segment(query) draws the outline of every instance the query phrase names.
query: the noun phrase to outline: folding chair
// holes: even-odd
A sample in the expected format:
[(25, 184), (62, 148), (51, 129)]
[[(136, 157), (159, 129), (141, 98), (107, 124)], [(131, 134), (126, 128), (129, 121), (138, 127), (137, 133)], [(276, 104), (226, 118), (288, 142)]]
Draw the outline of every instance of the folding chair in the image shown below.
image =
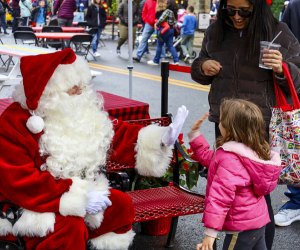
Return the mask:
[(58, 26), (58, 20), (57, 19), (54, 19), (50, 20), (50, 21), (48, 25), (49, 26)]
[[(57, 50), (64, 47), (64, 43), (63, 40), (51, 39), (47, 39), (43, 40), (43, 45), (44, 47), (48, 47), (48, 46), (56, 49)], [(62, 28), (59, 26), (44, 26), (43, 25), (42, 32), (63, 32)]]
[(25, 26), (18, 26), (17, 29), (17, 31), (29, 31), (34, 32), (32, 28), (33, 27)]
[[(94, 36), (98, 31), (98, 28), (91, 28), (87, 30), (87, 34), (88, 33)], [(101, 47), (105, 47), (106, 46), (103, 40), (100, 38), (99, 41), (99, 43)]]
[(90, 52), (91, 43), (93, 38), (93, 36), (89, 34), (85, 35), (74, 35), (70, 40), (69, 47), (72, 48), (76, 55), (84, 56), (85, 59), (88, 60), (87, 57), (88, 53), (90, 53), (92, 55)]
[[(22, 77), (20, 75), (20, 68), (19, 61), (17, 61), (8, 75), (6, 75), (0, 74), (0, 92), (4, 86), (9, 86), (13, 84), (7, 84), (6, 81), (11, 80), (20, 80), (21, 82)], [(20, 82), (16, 83), (19, 84), (19, 83)]]
[(78, 22), (77, 26), (80, 27), (84, 27), (85, 29), (88, 25), (86, 21), (82, 21), (84, 22)]
[(22, 44), (31, 45), (39, 46), (39, 43), (37, 38), (33, 31), (16, 31), (15, 30), (14, 35), (15, 42), (17, 45), (19, 40), (20, 42), (21, 40)]

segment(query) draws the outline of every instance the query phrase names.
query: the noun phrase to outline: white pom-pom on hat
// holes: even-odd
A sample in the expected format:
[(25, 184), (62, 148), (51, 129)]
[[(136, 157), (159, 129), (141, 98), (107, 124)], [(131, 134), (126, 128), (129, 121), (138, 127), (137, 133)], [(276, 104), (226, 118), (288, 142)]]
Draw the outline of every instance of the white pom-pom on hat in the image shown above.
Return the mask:
[(43, 131), (44, 127), (44, 120), (39, 116), (37, 116), (33, 114), (28, 120), (27, 119), (26, 125), (29, 130), (30, 131), (34, 134), (37, 134)]

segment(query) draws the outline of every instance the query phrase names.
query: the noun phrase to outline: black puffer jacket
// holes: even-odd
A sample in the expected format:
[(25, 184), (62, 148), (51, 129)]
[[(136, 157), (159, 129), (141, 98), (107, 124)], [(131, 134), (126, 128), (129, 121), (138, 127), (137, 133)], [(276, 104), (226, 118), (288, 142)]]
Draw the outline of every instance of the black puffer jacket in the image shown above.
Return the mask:
[[(239, 31), (229, 27), (225, 34), (225, 37), (220, 49), (215, 45), (216, 38), (215, 25), (211, 24), (207, 30), (203, 41), (201, 50), (198, 58), (194, 60), (191, 69), (191, 75), (193, 80), (204, 85), (211, 85), (208, 99), (210, 107), (210, 115), (209, 120), (213, 122), (219, 122), (219, 112), (220, 104), (223, 98), (236, 98), (245, 99), (254, 102), (261, 108), (267, 125), (269, 124), (271, 113), (271, 108), (275, 103), (275, 99), (273, 77), (273, 71), (258, 68), (259, 54), (247, 60), (247, 39), (245, 35)], [(276, 35), (282, 29), (282, 34), (277, 38), (276, 43), (282, 44), (280, 50), (283, 56), (284, 61), (287, 62), (298, 93), (300, 92), (300, 45), (285, 23), (279, 23), (276, 31)], [(222, 65), (222, 69), (219, 74), (213, 77), (205, 76), (201, 71), (201, 66), (204, 61), (210, 59), (218, 60)], [(277, 79), (278, 85), (279, 83), (285, 93), (289, 93), (285, 79)]]
[(96, 5), (92, 4), (88, 7), (88, 8), (86, 16), (86, 20), (89, 27), (98, 27), (98, 16), (96, 15), (99, 15), (100, 25), (99, 25), (102, 29), (105, 27), (106, 23), (106, 18), (107, 20), (106, 13), (104, 7), (100, 7), (98, 12)]

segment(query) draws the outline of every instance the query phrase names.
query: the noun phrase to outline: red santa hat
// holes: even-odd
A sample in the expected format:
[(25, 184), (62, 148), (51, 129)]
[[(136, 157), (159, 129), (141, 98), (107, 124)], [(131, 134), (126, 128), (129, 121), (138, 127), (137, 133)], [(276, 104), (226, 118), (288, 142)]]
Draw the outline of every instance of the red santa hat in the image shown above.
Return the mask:
[(76, 60), (76, 56), (73, 50), (69, 48), (56, 52), (47, 54), (43, 54), (32, 56), (25, 56), (21, 58), (20, 63), (20, 68), (23, 79), (23, 83), (26, 100), (27, 107), (31, 112), (32, 116), (28, 120), (26, 124), (29, 130), (33, 133), (38, 133), (42, 131), (44, 127), (44, 123), (42, 118), (38, 116), (34, 115), (34, 110), (38, 107), (38, 103), (42, 95), (47, 84), (57, 67), (62, 64), (72, 64)]

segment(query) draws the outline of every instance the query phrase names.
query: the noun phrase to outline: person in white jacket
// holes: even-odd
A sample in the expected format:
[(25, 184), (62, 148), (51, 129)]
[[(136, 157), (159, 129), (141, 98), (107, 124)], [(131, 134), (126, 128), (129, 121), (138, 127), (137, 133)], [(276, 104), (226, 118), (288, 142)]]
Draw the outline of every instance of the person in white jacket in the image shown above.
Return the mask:
[(21, 15), (20, 15), (22, 19), (22, 26), (28, 26), (29, 24), (29, 22), (31, 14), (32, 8), (32, 4), (31, 0), (20, 0), (19, 3)]

